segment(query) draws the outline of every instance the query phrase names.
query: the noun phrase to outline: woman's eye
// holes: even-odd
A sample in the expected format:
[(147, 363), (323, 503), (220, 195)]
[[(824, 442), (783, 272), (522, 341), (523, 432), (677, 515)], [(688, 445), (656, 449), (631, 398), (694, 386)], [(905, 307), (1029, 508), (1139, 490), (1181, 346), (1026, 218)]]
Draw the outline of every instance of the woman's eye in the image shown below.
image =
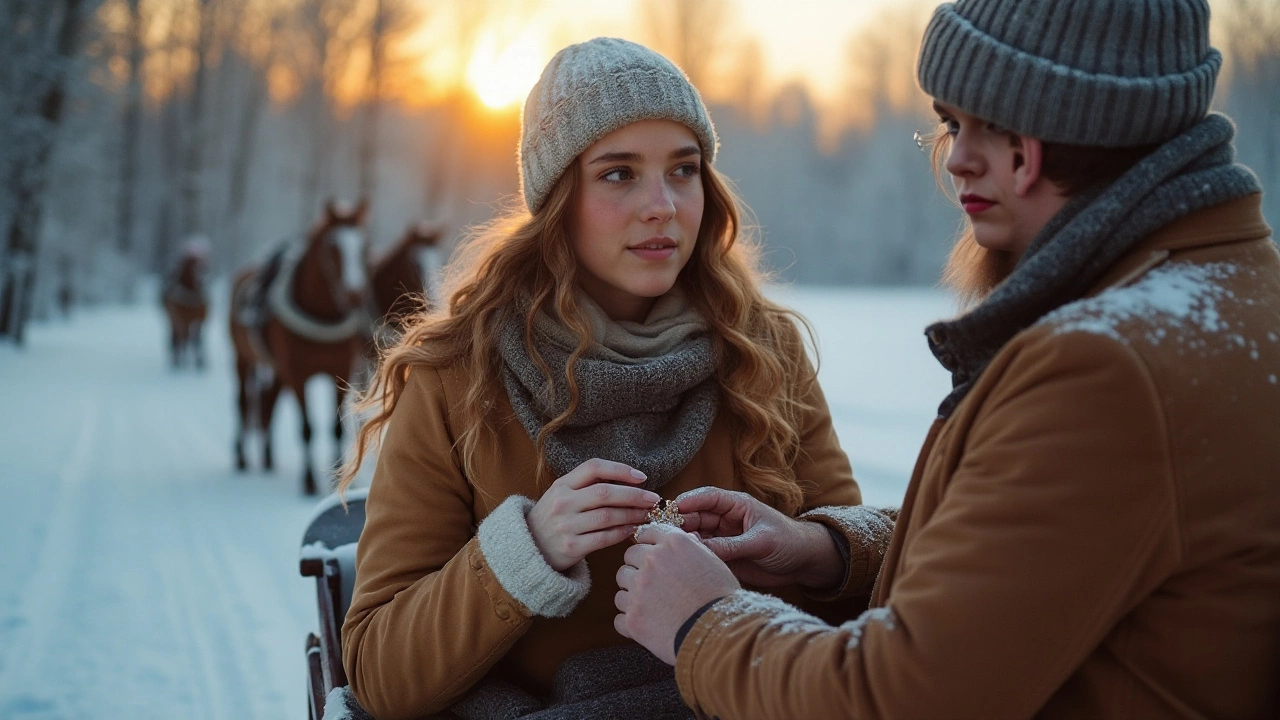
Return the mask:
[(683, 178), (689, 178), (697, 176), (701, 170), (697, 163), (687, 163), (679, 166), (675, 169), (674, 174)]
[(616, 168), (608, 171), (599, 177), (603, 180), (616, 183), (625, 181), (632, 177), (630, 170), (627, 168)]
[(940, 121), (949, 136), (954, 137), (958, 134), (960, 129), (959, 122), (953, 118), (945, 117), (941, 117)]

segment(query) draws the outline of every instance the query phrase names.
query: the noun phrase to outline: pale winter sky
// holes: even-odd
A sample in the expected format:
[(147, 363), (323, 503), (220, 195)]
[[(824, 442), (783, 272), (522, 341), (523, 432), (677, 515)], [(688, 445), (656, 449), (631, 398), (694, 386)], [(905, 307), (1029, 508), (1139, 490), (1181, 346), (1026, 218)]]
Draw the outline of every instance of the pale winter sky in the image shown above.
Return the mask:
[[(837, 91), (841, 79), (845, 50), (850, 37), (861, 24), (873, 18), (877, 10), (893, 5), (892, 0), (728, 0), (739, 7), (735, 22), (761, 43), (765, 70), (776, 83), (796, 78), (806, 80), (819, 95), (828, 96)], [(634, 17), (633, 5), (644, 0), (601, 3), (588, 0), (554, 0), (553, 4), (564, 6), (566, 14), (588, 16), (587, 7), (607, 21), (610, 17)], [(625, 14), (616, 8), (629, 5)]]
[[(727, 53), (733, 53), (742, 42), (757, 40), (762, 53), (761, 64), (770, 87), (795, 79), (805, 81), (821, 100), (830, 100), (838, 91), (847, 74), (846, 50), (851, 36), (864, 23), (875, 18), (877, 12), (894, 6), (890, 0), (726, 0), (728, 24), (722, 35)], [(600, 35), (612, 35), (643, 41), (641, 0), (545, 0), (531, 4), (514, 3), (512, 7), (524, 7), (527, 13), (511, 12), (484, 23), (491, 39), (482, 39), (476, 55), (493, 58), (492, 81), (500, 85), (490, 105), (513, 103), (536, 81), (537, 73), (554, 52), (565, 45)], [(448, 41), (437, 35), (435, 40), (421, 39), (419, 48)], [(486, 84), (473, 76), (469, 78), (473, 86)], [(483, 98), (486, 88), (477, 87)]]

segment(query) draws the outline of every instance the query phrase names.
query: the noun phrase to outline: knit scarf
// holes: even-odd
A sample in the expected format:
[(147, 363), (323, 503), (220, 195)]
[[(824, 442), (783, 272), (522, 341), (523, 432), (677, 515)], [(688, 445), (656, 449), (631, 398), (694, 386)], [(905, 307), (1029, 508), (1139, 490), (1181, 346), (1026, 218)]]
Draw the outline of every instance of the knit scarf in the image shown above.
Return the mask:
[[(644, 323), (610, 320), (600, 307), (583, 294), (578, 295), (592, 325), (593, 341), (574, 367), (580, 402), (567, 423), (548, 437), (544, 448), (549, 466), (560, 477), (594, 456), (626, 464), (647, 474), (646, 489), (657, 489), (675, 476), (700, 449), (718, 409), (719, 396), (712, 344), (705, 322), (676, 288), (657, 301)], [(580, 342), (574, 333), (541, 310), (535, 313), (532, 342), (555, 378), (550, 384), (526, 351), (524, 311), (509, 312), (499, 330), (498, 351), (504, 363), (503, 381), (517, 418), (534, 441), (543, 426), (567, 409), (569, 394), (565, 374), (568, 358)]]
[(952, 373), (953, 390), (939, 406), (939, 417), (948, 418), (999, 350), (1016, 335), (1056, 308), (1080, 298), (1118, 259), (1145, 237), (1176, 219), (1199, 210), (1260, 191), (1258, 180), (1248, 168), (1234, 163), (1234, 125), (1224, 116), (1213, 112), (1195, 126), (1163, 144), (1104, 190), (1075, 196), (1047, 224), (1032, 241), (1009, 277), (977, 306), (957, 319), (935, 323), (925, 330), (930, 348), (941, 364)]

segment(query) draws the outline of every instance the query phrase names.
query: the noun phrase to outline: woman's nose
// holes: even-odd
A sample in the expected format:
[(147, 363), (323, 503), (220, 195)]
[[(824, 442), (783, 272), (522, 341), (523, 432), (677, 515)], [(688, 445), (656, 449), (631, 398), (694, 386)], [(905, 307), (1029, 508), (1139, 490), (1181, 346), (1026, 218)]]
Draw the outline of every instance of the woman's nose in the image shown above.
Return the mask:
[(953, 176), (973, 175), (981, 173), (982, 163), (980, 154), (976, 152), (972, 141), (965, 133), (960, 132), (952, 140), (945, 164), (946, 170)]
[(663, 178), (653, 182), (647, 190), (644, 217), (645, 221), (657, 221), (664, 222), (671, 219), (675, 214), (676, 210), (674, 200), (673, 190)]

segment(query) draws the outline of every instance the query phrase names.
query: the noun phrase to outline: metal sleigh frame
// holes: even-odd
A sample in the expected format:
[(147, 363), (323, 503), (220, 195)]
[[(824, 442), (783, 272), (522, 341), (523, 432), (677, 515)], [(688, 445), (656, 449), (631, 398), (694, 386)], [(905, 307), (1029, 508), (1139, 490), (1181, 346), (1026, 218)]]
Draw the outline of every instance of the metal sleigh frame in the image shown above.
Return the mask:
[(349, 684), (342, 663), (341, 630), (346, 611), (350, 604), (355, 575), (355, 548), (364, 525), (367, 488), (349, 490), (345, 497), (346, 508), (336, 494), (321, 501), (315, 510), (304, 534), (301, 546), (299, 567), (301, 575), (315, 578), (319, 625), (318, 632), (307, 633), (305, 654), (308, 670), (308, 704), (310, 720), (323, 720), (326, 700), (331, 691)]

